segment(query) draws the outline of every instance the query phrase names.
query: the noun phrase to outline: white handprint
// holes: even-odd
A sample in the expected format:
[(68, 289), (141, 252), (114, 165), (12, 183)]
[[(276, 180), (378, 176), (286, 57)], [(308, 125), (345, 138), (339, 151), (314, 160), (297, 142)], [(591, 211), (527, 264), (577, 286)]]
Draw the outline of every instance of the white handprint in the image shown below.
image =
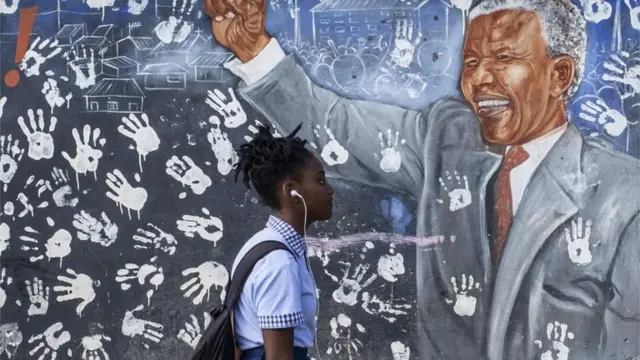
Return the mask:
[[(35, 176), (31, 175), (27, 180), (24, 187), (26, 193), (30, 193), (35, 188), (37, 191), (38, 198), (40, 198), (45, 191), (53, 191), (49, 182), (42, 179), (35, 181)], [(34, 206), (30, 204), (28, 196), (21, 192), (17, 195), (16, 200), (22, 204), (24, 209), (17, 216), (21, 218), (29, 213), (34, 217)], [(49, 204), (47, 201), (43, 201), (35, 207), (39, 208), (47, 208)]]
[[(12, 14), (16, 12), (17, 11), (20, 0), (18, 0), (8, 1), (12, 4), (8, 6), (7, 0), (0, 0), (0, 14)], [(1, 351), (0, 354), (2, 353)]]
[[(58, 54), (62, 51), (62, 47), (58, 47), (58, 40), (51, 41), (50, 39), (46, 39), (40, 43), (40, 38), (38, 36), (30, 46), (19, 65), (20, 71), (21, 69), (28, 78), (34, 75), (40, 75), (40, 66), (50, 59)], [(41, 53), (45, 48), (52, 51), (48, 55), (44, 56)]]
[(34, 277), (32, 282), (28, 280), (25, 281), (30, 303), (30, 306), (27, 312), (29, 316), (38, 315), (44, 315), (47, 313), (49, 305), (49, 299), (50, 287), (48, 286), (45, 287), (42, 280), (36, 277)]
[[(622, 52), (619, 54), (613, 54), (608, 61), (604, 61), (603, 65), (606, 71), (602, 76), (602, 80), (619, 83), (630, 89), (629, 91), (624, 91), (621, 95), (622, 99), (625, 99), (640, 93), (640, 65), (636, 56), (632, 58), (628, 52)], [(640, 11), (636, 11), (636, 17), (640, 17)], [(640, 5), (635, 9), (640, 10)], [(636, 21), (640, 22), (640, 18)]]
[[(330, 344), (326, 354), (331, 355), (335, 352), (336, 355), (340, 353), (345, 347), (349, 359), (352, 359), (352, 350), (357, 353), (359, 350), (359, 346), (363, 345), (360, 340), (352, 336), (351, 327), (353, 323), (351, 319), (346, 315), (341, 313), (336, 317), (331, 318), (330, 325), (331, 330), (330, 333), (334, 340)], [(362, 324), (356, 323), (356, 328), (358, 332), (365, 333), (366, 331)]]
[(13, 178), (18, 168), (18, 164), (22, 158), (24, 150), (19, 147), (19, 140), (12, 141), (12, 136), (10, 133), (8, 136), (2, 135), (0, 137), (0, 181), (4, 183), (4, 191), (6, 191), (8, 185)]
[(206, 329), (209, 325), (212, 319), (210, 314), (208, 312), (204, 312), (204, 326), (200, 328), (199, 322), (195, 315), (190, 315), (191, 322), (185, 322), (185, 327), (179, 331), (178, 336), (177, 334), (178, 339), (182, 340), (186, 343), (192, 348), (195, 349), (202, 336), (202, 329)]
[(377, 278), (376, 274), (371, 275), (368, 279), (361, 284), (370, 266), (368, 263), (364, 265), (360, 264), (357, 266), (353, 274), (353, 278), (349, 278), (349, 272), (351, 267), (350, 263), (340, 262), (346, 266), (343, 272), (343, 277), (339, 282), (339, 286), (332, 294), (333, 299), (338, 303), (343, 303), (349, 306), (352, 306), (356, 304), (358, 300), (358, 296), (361, 291), (368, 286)]
[(182, 272), (182, 276), (188, 276), (195, 273), (197, 275), (181, 285), (180, 290), (186, 290), (183, 297), (187, 298), (191, 297), (196, 291), (201, 290), (193, 299), (193, 303), (196, 305), (201, 304), (206, 294), (208, 302), (209, 298), (210, 292), (212, 285), (216, 291), (220, 286), (222, 289), (220, 298), (223, 302), (226, 295), (225, 287), (228, 281), (229, 275), (225, 267), (212, 261), (207, 261), (195, 268), (188, 268)]
[(189, 186), (195, 195), (202, 195), (208, 187), (212, 184), (211, 179), (205, 174), (201, 168), (196, 165), (190, 157), (186, 156), (182, 156), (182, 160), (177, 157), (174, 154), (166, 163), (166, 173), (185, 186)]
[[(76, 173), (77, 188), (79, 189), (79, 183), (78, 174), (86, 174), (86, 172), (94, 172), (94, 178), (96, 178), (96, 173), (99, 162), (103, 155), (102, 151), (94, 148), (96, 146), (96, 142), (103, 146), (105, 142), (104, 139), (100, 139), (100, 128), (95, 128), (92, 134), (91, 128), (87, 123), (83, 128), (83, 139), (81, 140), (77, 128), (72, 129), (72, 133), (76, 146), (76, 157), (72, 159), (66, 151), (61, 152), (62, 156), (68, 161)], [(90, 146), (90, 141), (91, 141), (94, 147)]]
[(128, 0), (128, 12), (134, 15), (141, 15), (145, 8), (148, 6), (149, 0)]
[[(564, 343), (567, 338), (571, 340), (574, 339), (574, 334), (570, 331), (568, 331), (568, 325), (560, 323), (559, 321), (555, 321), (555, 322), (547, 324), (546, 331), (546, 336), (547, 338), (545, 342), (549, 343), (546, 347), (547, 350), (541, 354), (540, 360), (568, 360), (570, 351), (570, 348)], [(544, 348), (541, 340), (535, 340), (534, 343), (540, 349)]]
[[(13, 278), (11, 277), (6, 277), (6, 268), (2, 268), (1, 272), (0, 273), (0, 285), (4, 284), (5, 280), (5, 276), (6, 278), (6, 284), (9, 285), (13, 282)], [(0, 307), (1, 309), (4, 305), (6, 301), (7, 295), (6, 297), (6, 292), (3, 287), (0, 287)]]
[(630, 20), (632, 28), (636, 30), (640, 30), (640, 3), (639, 5), (637, 1), (630, 0), (625, 0), (624, 2), (629, 9)]
[(140, 285), (145, 285), (148, 283), (153, 288), (148, 290), (146, 294), (148, 302), (148, 305), (153, 294), (164, 281), (164, 277), (163, 268), (155, 265), (156, 257), (152, 257), (148, 263), (141, 266), (133, 263), (127, 263), (124, 268), (118, 270), (115, 280), (120, 283), (121, 289), (125, 291), (131, 288), (130, 280), (136, 279)]
[(221, 124), (219, 118), (216, 116), (209, 116), (209, 122), (213, 125), (207, 136), (209, 142), (217, 160), (217, 168), (221, 175), (225, 175), (229, 174), (237, 162), (238, 161), (238, 157), (232, 143), (229, 141), (227, 133), (223, 132), (221, 128)]
[(611, 4), (604, 0), (581, 0), (582, 5), (584, 12), (585, 19), (590, 22), (597, 23), (610, 18), (613, 12), (613, 8)]
[(399, 341), (395, 341), (390, 344), (393, 358), (393, 360), (409, 360), (410, 358), (410, 348)]
[(68, 109), (70, 101), (73, 96), (72, 92), (70, 92), (64, 97), (62, 97), (57, 81), (49, 77), (43, 84), (42, 92), (45, 96), (45, 99), (49, 105), (51, 110), (51, 115), (56, 107), (61, 107), (66, 104)]
[[(1, 119), (3, 115), (4, 107), (7, 101), (7, 97), (5, 96), (1, 97), (0, 98), (0, 119)], [(0, 0), (0, 1), (4, 1), (2, 0)]]
[(217, 217), (212, 216), (207, 208), (202, 208), (202, 211), (208, 218), (190, 215), (183, 215), (182, 220), (177, 220), (176, 224), (179, 230), (184, 232), (187, 237), (194, 237), (196, 233), (205, 240), (213, 242), (215, 247), (223, 235), (223, 222)]
[(420, 34), (414, 38), (413, 32), (414, 30), (413, 21), (405, 19), (396, 20), (396, 30), (394, 43), (394, 47), (390, 53), (391, 61), (396, 65), (403, 68), (409, 68), (414, 59), (414, 54), (416, 46), (421, 41), (422, 35)]
[(118, 232), (118, 228), (116, 224), (111, 222), (107, 215), (103, 211), (101, 214), (101, 221), (93, 217), (82, 209), (80, 214), (74, 214), (73, 226), (77, 229), (77, 235), (79, 239), (85, 241), (89, 240), (92, 242), (97, 243), (105, 247), (108, 247), (114, 243), (117, 238)]
[(2, 254), (2, 252), (6, 250), (9, 246), (9, 239), (11, 238), (11, 234), (10, 227), (8, 224), (4, 223), (0, 223), (0, 257)]
[(597, 121), (599, 124), (604, 125), (604, 128), (607, 133), (612, 136), (619, 136), (626, 129), (628, 122), (625, 116), (617, 110), (609, 108), (607, 104), (600, 99), (596, 99), (595, 103), (590, 100), (582, 103), (580, 107), (581, 111), (578, 116), (582, 119), (588, 121), (593, 122)]
[(476, 308), (477, 298), (470, 293), (473, 291), (481, 291), (479, 282), (474, 282), (474, 279), (472, 275), (468, 276), (468, 283), (466, 274), (463, 274), (461, 278), (461, 285), (459, 289), (455, 276), (451, 278), (454, 294), (455, 292), (455, 300), (449, 299), (444, 300), (449, 304), (454, 303), (454, 312), (460, 316), (470, 316), (474, 315)]
[(74, 195), (74, 191), (70, 184), (70, 179), (67, 170), (63, 170), (59, 168), (54, 167), (51, 172), (51, 176), (54, 184), (57, 188), (53, 193), (52, 197), (55, 203), (59, 207), (65, 207), (63, 206), (75, 207), (78, 203), (79, 199), (76, 197), (71, 197)]
[[(51, 360), (55, 360), (57, 356), (57, 352), (61, 346), (65, 345), (71, 339), (69, 331), (63, 331), (63, 325), (61, 322), (57, 322), (50, 326), (42, 333), (31, 337), (28, 341), (29, 345), (39, 341), (29, 352), (29, 356), (33, 356), (42, 349), (45, 349), (37, 360), (44, 360), (50, 353)], [(60, 331), (59, 336), (54, 335)]]
[(82, 360), (109, 360), (110, 358), (108, 354), (104, 349), (103, 341), (111, 341), (111, 338), (103, 334), (95, 334), (97, 335), (83, 336), (81, 343), (83, 347)]
[(407, 142), (405, 139), (400, 140), (399, 132), (397, 131), (394, 136), (391, 129), (387, 129), (387, 140), (385, 143), (383, 132), (378, 133), (382, 150), (379, 157), (378, 154), (374, 154), (377, 159), (380, 158), (380, 168), (386, 172), (398, 172), (402, 164), (402, 156), (398, 146), (398, 144), (403, 145)]
[(567, 249), (569, 254), (570, 260), (577, 265), (588, 265), (592, 260), (592, 255), (590, 249), (589, 239), (591, 234), (591, 228), (592, 224), (590, 220), (587, 220), (583, 228), (583, 221), (582, 217), (578, 217), (577, 221), (573, 220), (571, 222), (571, 231), (567, 228), (565, 228), (565, 239), (568, 245)]
[(224, 118), (224, 125), (228, 128), (236, 128), (247, 122), (247, 116), (240, 103), (236, 98), (233, 88), (228, 88), (230, 99), (227, 98), (222, 92), (217, 89), (211, 90), (208, 91), (208, 98), (206, 99), (206, 103)]
[(134, 309), (130, 311), (126, 311), (123, 320), (121, 328), (123, 335), (133, 338), (142, 335), (142, 343), (144, 347), (148, 349), (150, 345), (144, 340), (149, 340), (158, 344), (163, 337), (162, 331), (163, 327), (161, 324), (136, 318), (133, 313), (144, 309), (143, 305), (139, 305)]
[[(71, 251), (71, 246), (72, 236), (67, 230), (61, 229), (55, 232), (47, 241), (45, 245), (46, 252), (45, 253), (49, 261), (53, 258), (60, 258), (60, 267), (61, 267), (63, 258), (69, 255)], [(39, 241), (34, 237), (39, 237), (39, 232), (31, 227), (27, 226), (25, 230), (27, 234), (19, 236), (19, 239), (25, 243), (21, 248), (24, 251), (32, 250), (33, 251), (40, 251)], [(30, 262), (37, 262), (45, 257), (42, 255), (30, 257)], [(47, 222), (51, 228), (54, 224), (52, 218), (47, 218)], [(34, 244), (36, 245), (27, 246), (27, 244)]]
[[(69, 66), (74, 73), (76, 78), (75, 83), (80, 89), (85, 89), (96, 84), (96, 66), (94, 54), (94, 50), (90, 48), (90, 57), (87, 58), (86, 48), (82, 47), (82, 56), (79, 56), (75, 48), (69, 53), (65, 53), (64, 56), (67, 61)], [(82, 70), (87, 69), (87, 74)]]
[(181, 17), (177, 17), (171, 14), (168, 19), (169, 20), (161, 21), (153, 30), (161, 41), (168, 44), (172, 42), (177, 43), (182, 43), (188, 36), (192, 32), (193, 24), (185, 20)]
[(23, 340), (23, 336), (19, 328), (17, 323), (9, 323), (7, 324), (0, 325), (0, 357), (4, 352), (10, 359), (16, 354), (17, 349)]
[(177, 241), (173, 235), (165, 232), (156, 226), (148, 222), (147, 226), (147, 230), (138, 228), (136, 234), (133, 235), (133, 240), (138, 243), (133, 245), (135, 249), (158, 249), (170, 255), (174, 254), (176, 250)]
[(118, 131), (125, 136), (133, 140), (136, 144), (136, 149), (139, 155), (139, 167), (142, 172), (142, 162), (148, 154), (158, 149), (160, 144), (160, 140), (156, 132), (150, 125), (148, 117), (145, 113), (141, 115), (142, 123), (135, 114), (130, 114), (129, 117), (122, 117), (122, 121), (124, 125), (118, 125)]
[(132, 187), (121, 172), (116, 168), (111, 172), (107, 173), (107, 178), (106, 183), (112, 192), (107, 191), (106, 195), (118, 205), (122, 214), (122, 206), (126, 207), (130, 220), (131, 218), (130, 210), (137, 211), (139, 220), (140, 216), (140, 212), (147, 200), (148, 196), (147, 191), (141, 187)]
[[(321, 157), (329, 166), (333, 166), (339, 164), (345, 164), (349, 157), (349, 153), (343, 146), (339, 144), (335, 137), (333, 133), (329, 128), (325, 126), (324, 129), (327, 136), (329, 140), (323, 147), (321, 151)], [(320, 128), (318, 124), (314, 130), (314, 134), (316, 138), (320, 139)], [(315, 149), (317, 149), (317, 145), (313, 142), (309, 144)]]
[(34, 160), (47, 159), (51, 159), (53, 156), (55, 151), (54, 140), (50, 133), (54, 131), (57, 124), (57, 118), (53, 116), (50, 119), (48, 130), (45, 130), (45, 123), (42, 109), (37, 109), (38, 121), (36, 125), (36, 118), (33, 110), (29, 109), (27, 112), (29, 120), (30, 129), (26, 124), (24, 119), (22, 116), (18, 117), (18, 122), (29, 143), (28, 156)]
[(377, 269), (378, 275), (384, 279), (390, 282), (395, 282), (398, 280), (397, 275), (401, 275), (405, 273), (404, 260), (403, 256), (399, 253), (395, 253), (395, 248), (394, 244), (391, 244), (389, 254), (385, 254), (380, 257), (378, 262)]
[[(449, 211), (452, 212), (463, 209), (470, 205), (472, 201), (471, 193), (469, 189), (468, 179), (466, 175), (462, 176), (455, 170), (452, 177), (451, 172), (447, 171), (445, 172), (446, 180), (439, 176), (440, 185), (447, 194), (449, 198)], [(441, 199), (436, 200), (441, 204), (445, 201)], [(449, 186), (445, 183), (448, 182)]]
[[(251, 134), (252, 135), (248, 135), (244, 136), (244, 140), (248, 142), (252, 141), (253, 138), (259, 133), (258, 126), (263, 126), (263, 123), (257, 120), (254, 120), (254, 125), (250, 124), (248, 127), (248, 129)], [(272, 136), (275, 138), (281, 138), (282, 136), (277, 130), (273, 129)]]
[(388, 302), (381, 301), (376, 295), (371, 296), (368, 292), (362, 292), (362, 308), (368, 313), (374, 315), (379, 315), (383, 318), (393, 324), (397, 320), (396, 316), (401, 315), (406, 315), (407, 313), (406, 309), (410, 309), (412, 305), (406, 304), (394, 304), (397, 300), (392, 300)]
[(65, 271), (73, 277), (73, 278), (61, 275), (56, 278), (64, 285), (54, 286), (53, 290), (58, 293), (66, 293), (64, 294), (59, 294), (56, 299), (59, 302), (69, 301), (71, 300), (78, 299), (83, 300), (76, 306), (76, 312), (78, 316), (81, 316), (82, 312), (87, 305), (95, 299), (96, 295), (94, 288), (94, 284), (99, 287), (99, 281), (94, 282), (88, 275), (80, 273), (79, 274), (69, 268)]

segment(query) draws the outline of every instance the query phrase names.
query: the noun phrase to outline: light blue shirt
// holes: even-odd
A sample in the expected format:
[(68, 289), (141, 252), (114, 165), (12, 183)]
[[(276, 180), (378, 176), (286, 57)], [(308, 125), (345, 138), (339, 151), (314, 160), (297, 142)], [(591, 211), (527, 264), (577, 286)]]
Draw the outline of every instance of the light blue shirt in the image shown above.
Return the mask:
[(239, 262), (251, 248), (263, 241), (274, 240), (284, 243), (295, 255), (283, 250), (275, 250), (257, 262), (246, 282), (234, 311), (236, 341), (240, 350), (263, 346), (262, 329), (294, 328), (294, 347), (313, 348), (316, 325), (316, 315), (317, 303), (315, 282), (306, 261), (307, 246), (303, 239), (289, 224), (274, 216), (270, 216), (265, 229), (256, 234), (244, 244), (233, 263), (232, 276)]

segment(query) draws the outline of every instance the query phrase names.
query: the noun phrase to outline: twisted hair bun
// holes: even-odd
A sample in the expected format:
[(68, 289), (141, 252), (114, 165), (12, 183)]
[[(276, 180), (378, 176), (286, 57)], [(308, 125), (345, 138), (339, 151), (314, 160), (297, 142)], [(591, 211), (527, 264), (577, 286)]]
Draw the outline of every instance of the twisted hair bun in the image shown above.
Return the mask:
[(297, 126), (292, 133), (285, 137), (273, 137), (270, 126), (259, 125), (257, 135), (249, 142), (241, 145), (237, 151), (239, 160), (236, 166), (234, 180), (238, 182), (238, 178), (242, 173), (242, 181), (249, 189), (254, 188), (268, 207), (279, 209), (279, 203), (276, 195), (278, 182), (288, 176), (295, 176), (295, 172), (299, 169), (312, 154), (305, 147), (306, 141), (295, 136), (302, 126)]

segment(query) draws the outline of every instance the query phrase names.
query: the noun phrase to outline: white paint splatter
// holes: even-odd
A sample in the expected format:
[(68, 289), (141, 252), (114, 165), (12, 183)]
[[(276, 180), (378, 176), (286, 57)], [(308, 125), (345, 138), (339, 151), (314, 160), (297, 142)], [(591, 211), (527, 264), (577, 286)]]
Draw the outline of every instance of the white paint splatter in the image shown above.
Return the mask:
[(105, 9), (107, 7), (113, 6), (115, 4), (115, 0), (86, 0), (86, 4), (91, 8), (97, 9), (101, 9), (102, 11), (102, 21), (104, 21)]
[(410, 348), (399, 341), (395, 341), (390, 344), (393, 360), (410, 360)]
[(43, 83), (42, 94), (45, 94), (45, 99), (49, 105), (51, 110), (52, 115), (56, 107), (61, 107), (67, 104), (67, 108), (69, 107), (71, 98), (74, 96), (70, 91), (66, 96), (62, 96), (56, 80), (49, 78)]
[[(14, 278), (10, 277), (6, 277), (6, 268), (2, 268), (1, 272), (0, 273), (0, 285), (3, 285), (6, 281), (6, 285), (8, 285), (12, 284)], [(0, 287), (0, 309), (3, 307), (6, 301), (7, 295), (6, 297), (6, 292), (3, 287)]]
[(138, 279), (136, 280), (140, 285), (144, 285), (148, 284), (153, 287), (147, 294), (148, 305), (150, 305), (150, 299), (154, 292), (164, 281), (164, 275), (163, 268), (154, 264), (158, 257), (152, 257), (149, 262), (142, 265), (140, 265), (133, 263), (127, 263), (124, 268), (118, 270), (115, 280), (120, 283), (121, 289), (125, 291), (131, 288), (130, 280)]
[(195, 292), (199, 290), (199, 292), (193, 299), (193, 303), (197, 305), (201, 304), (205, 296), (207, 296), (207, 302), (209, 300), (211, 286), (216, 290), (220, 287), (222, 290), (220, 296), (221, 301), (223, 301), (226, 295), (225, 288), (229, 278), (229, 274), (224, 266), (212, 261), (207, 261), (197, 267), (185, 269), (182, 273), (183, 276), (196, 275), (181, 285), (180, 290), (185, 291), (183, 296), (187, 298), (191, 297)]
[(8, 358), (12, 358), (17, 351), (17, 349), (23, 341), (23, 336), (21, 332), (17, 323), (9, 323), (7, 324), (0, 325), (0, 354), (1, 356), (4, 352)]
[(6, 223), (2, 222), (4, 223), (0, 223), (0, 258), (2, 253), (2, 252), (6, 250), (9, 246), (9, 240), (11, 236), (10, 226)]
[(383, 254), (380, 258), (378, 262), (377, 270), (379, 276), (388, 281), (393, 283), (397, 281), (397, 275), (401, 275), (405, 273), (404, 260), (403, 256), (399, 253), (395, 253), (395, 244), (390, 244), (389, 254)]
[[(5, 96), (1, 97), (0, 98), (0, 119), (2, 118), (4, 109), (4, 106), (7, 102), (7, 97)], [(0, 0), (0, 1), (4, 1), (2, 0)]]
[(141, 15), (144, 10), (148, 6), (149, 0), (128, 0), (128, 12), (134, 15)]
[[(12, 14), (16, 12), (20, 3), (20, 0), (0, 0), (0, 14)], [(11, 6), (10, 4), (9, 6), (7, 2), (11, 3)]]

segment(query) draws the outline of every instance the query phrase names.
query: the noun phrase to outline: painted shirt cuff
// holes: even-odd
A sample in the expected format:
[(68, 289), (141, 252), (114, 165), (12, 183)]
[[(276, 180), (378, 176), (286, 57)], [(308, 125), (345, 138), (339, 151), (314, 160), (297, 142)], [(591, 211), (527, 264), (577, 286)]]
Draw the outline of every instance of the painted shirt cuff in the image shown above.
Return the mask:
[(271, 39), (262, 51), (255, 57), (246, 63), (242, 63), (238, 58), (236, 58), (224, 64), (224, 67), (228, 69), (234, 74), (239, 77), (248, 85), (254, 84), (260, 80), (272, 70), (285, 58), (285, 54), (275, 37)]
[(302, 312), (298, 311), (293, 313), (277, 315), (258, 316), (259, 325), (261, 329), (276, 329), (291, 328), (295, 327), (303, 322), (303, 316)]

